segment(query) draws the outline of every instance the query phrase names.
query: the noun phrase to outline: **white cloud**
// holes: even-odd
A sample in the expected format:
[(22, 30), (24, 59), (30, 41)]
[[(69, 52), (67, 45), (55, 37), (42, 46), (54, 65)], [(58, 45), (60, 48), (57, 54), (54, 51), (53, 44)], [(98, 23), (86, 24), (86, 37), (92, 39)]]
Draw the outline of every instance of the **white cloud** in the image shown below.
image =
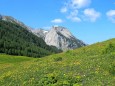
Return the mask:
[(102, 13), (98, 12), (92, 8), (88, 9), (85, 9), (90, 6), (91, 2), (91, 0), (69, 0), (68, 2), (64, 3), (64, 5), (62, 9), (61, 8), (61, 13), (66, 13), (66, 18), (71, 20), (75, 22), (79, 22), (88, 20), (92, 22), (94, 22), (102, 15), (100, 14)]
[(91, 4), (91, 0), (69, 0), (68, 2), (64, 3), (64, 7), (60, 10), (64, 11), (62, 10), (66, 11), (70, 9), (78, 9), (87, 7)]
[(106, 13), (106, 14), (109, 19), (114, 23), (115, 23), (115, 10), (111, 10)]
[(61, 19), (55, 19), (50, 22), (54, 23), (63, 23), (63, 20)]
[(68, 17), (68, 19), (72, 20), (74, 22), (81, 22), (81, 19), (80, 18), (76, 16), (77, 17)]
[(74, 22), (80, 22), (83, 20), (79, 17), (83, 14), (81, 14), (77, 11), (80, 11), (82, 7), (83, 8), (88, 7), (90, 5), (91, 1), (92, 0), (70, 0), (65, 3), (64, 4), (64, 5), (60, 10), (61, 13), (66, 13), (66, 18), (69, 19)]
[(84, 13), (86, 19), (92, 21), (90, 22), (95, 22), (100, 16), (101, 14), (93, 9), (94, 8), (88, 8), (90, 9), (86, 9), (85, 8)]
[(66, 13), (68, 9), (66, 8), (68, 7), (65, 7), (61, 8), (60, 12), (62, 13)]
[(91, 0), (72, 0), (71, 3), (72, 7), (75, 8), (79, 8), (77, 9), (82, 8), (89, 6), (91, 2)]
[(70, 14), (67, 18), (75, 22), (81, 22), (81, 20), (78, 16), (78, 10), (74, 10), (74, 11), (70, 13)]

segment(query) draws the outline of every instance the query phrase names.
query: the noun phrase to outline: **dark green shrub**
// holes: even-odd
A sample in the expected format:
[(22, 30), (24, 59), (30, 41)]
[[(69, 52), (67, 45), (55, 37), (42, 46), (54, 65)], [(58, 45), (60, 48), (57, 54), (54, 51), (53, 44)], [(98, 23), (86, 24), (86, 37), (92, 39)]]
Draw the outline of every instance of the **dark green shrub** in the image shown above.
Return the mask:
[(107, 54), (115, 51), (115, 46), (112, 44), (110, 42), (102, 52), (102, 54)]
[(58, 57), (54, 58), (54, 61), (58, 62), (56, 61), (62, 61), (62, 57)]
[(40, 85), (46, 86), (50, 86), (49, 85), (57, 83), (57, 80), (55, 76), (50, 76), (52, 77), (44, 77), (39, 81)]
[(111, 65), (109, 69), (110, 74), (115, 75), (115, 65)]

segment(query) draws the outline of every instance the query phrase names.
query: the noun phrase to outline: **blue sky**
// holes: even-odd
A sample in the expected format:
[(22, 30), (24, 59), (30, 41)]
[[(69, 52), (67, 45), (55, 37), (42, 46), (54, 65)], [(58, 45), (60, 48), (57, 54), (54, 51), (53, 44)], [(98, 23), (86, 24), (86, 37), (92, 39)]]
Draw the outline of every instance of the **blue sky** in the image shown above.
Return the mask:
[(115, 38), (115, 0), (1, 0), (0, 3), (0, 14), (4, 15), (8, 15), (13, 17), (25, 23), (25, 24), (34, 28), (44, 28), (48, 29), (50, 27), (54, 25), (57, 25), (66, 27), (78, 38), (84, 41), (85, 43), (90, 44), (106, 40), (111, 38)]

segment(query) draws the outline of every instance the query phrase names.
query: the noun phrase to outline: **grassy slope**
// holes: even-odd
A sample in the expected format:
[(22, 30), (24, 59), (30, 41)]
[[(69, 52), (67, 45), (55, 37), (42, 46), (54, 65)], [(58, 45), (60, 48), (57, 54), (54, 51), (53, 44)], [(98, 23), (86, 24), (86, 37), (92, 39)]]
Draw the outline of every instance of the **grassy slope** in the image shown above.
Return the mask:
[(31, 58), (16, 56), (0, 55), (0, 86), (44, 86), (115, 86), (115, 54), (113, 50), (111, 53), (104, 54), (103, 51), (105, 50), (109, 43), (114, 44), (115, 44), (115, 39), (111, 39), (113, 40), (109, 40), (102, 43), (98, 43), (93, 45), (77, 49), (72, 51), (68, 51), (64, 53), (52, 55), (47, 57), (41, 58)]

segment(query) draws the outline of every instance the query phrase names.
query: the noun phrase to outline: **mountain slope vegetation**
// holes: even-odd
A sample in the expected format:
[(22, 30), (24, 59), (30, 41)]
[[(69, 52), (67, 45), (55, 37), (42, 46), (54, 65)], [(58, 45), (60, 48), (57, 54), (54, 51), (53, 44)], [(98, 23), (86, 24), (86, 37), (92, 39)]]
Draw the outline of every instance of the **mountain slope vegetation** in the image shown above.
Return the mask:
[(0, 21), (0, 53), (4, 53), (12, 55), (19, 55), (33, 57), (41, 57), (52, 54), (53, 53), (58, 53), (62, 51), (60, 50), (59, 50), (55, 47), (54, 46), (50, 46), (46, 45), (47, 44), (43, 41), (44, 40), (40, 38), (31, 33), (27, 28), (24, 28), (19, 25), (16, 23), (9, 22), (1, 20)]
[(32, 58), (16, 56), (10, 56), (2, 54), (0, 56), (0, 86), (24, 86), (115, 86), (115, 39), (111, 39), (104, 42), (98, 43), (88, 46), (84, 47), (74, 50), (70, 50), (66, 52), (58, 54), (51, 55), (43, 58)]

